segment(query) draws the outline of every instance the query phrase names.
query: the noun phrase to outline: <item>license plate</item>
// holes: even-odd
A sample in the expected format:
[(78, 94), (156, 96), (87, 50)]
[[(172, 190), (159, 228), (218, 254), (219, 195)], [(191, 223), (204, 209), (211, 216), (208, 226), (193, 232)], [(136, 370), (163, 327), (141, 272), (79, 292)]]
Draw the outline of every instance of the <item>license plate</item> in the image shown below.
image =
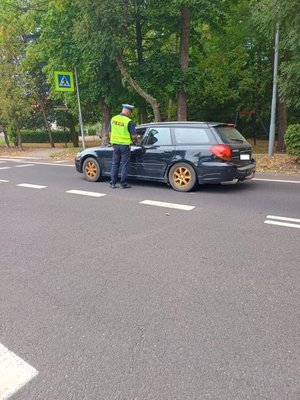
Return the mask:
[(240, 154), (240, 160), (250, 160), (250, 155), (248, 154)]

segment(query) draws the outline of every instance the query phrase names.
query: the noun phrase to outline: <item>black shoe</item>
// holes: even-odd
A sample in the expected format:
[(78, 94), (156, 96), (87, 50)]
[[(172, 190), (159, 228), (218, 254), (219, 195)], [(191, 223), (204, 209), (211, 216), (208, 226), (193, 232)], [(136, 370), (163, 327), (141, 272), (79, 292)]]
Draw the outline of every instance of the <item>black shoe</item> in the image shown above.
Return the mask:
[(131, 185), (130, 184), (127, 184), (119, 186), (122, 188), (120, 189), (126, 189), (131, 188)]
[(110, 183), (110, 187), (113, 189), (117, 188), (118, 186), (115, 184)]

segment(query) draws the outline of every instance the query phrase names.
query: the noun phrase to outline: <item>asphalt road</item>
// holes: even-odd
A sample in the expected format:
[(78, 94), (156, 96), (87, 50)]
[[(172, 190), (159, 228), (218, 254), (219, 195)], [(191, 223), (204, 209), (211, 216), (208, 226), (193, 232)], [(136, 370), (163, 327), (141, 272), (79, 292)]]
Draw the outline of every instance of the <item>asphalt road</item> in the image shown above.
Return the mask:
[[(216, 400), (299, 399), (299, 309), (300, 179), (290, 176), (284, 178), (299, 183), (252, 180), (239, 185), (205, 186), (192, 193), (179, 193), (161, 184), (135, 183), (130, 190), (110, 189), (107, 181), (99, 183), (86, 183), (73, 167), (60, 164), (52, 165), (0, 159), (0, 214), (1, 218), (0, 277), (0, 344), (19, 358), (18, 368), (24, 368), (20, 360), (35, 369), (36, 373), (19, 385), (12, 366), (11, 390), (5, 393), (0, 381), (0, 399), (45, 400)], [(168, 203), (157, 206), (140, 203), (146, 200)], [(189, 206), (190, 210), (171, 208), (173, 204)], [(70, 191), (93, 192), (94, 196)], [(0, 346), (0, 376), (3, 351)]]

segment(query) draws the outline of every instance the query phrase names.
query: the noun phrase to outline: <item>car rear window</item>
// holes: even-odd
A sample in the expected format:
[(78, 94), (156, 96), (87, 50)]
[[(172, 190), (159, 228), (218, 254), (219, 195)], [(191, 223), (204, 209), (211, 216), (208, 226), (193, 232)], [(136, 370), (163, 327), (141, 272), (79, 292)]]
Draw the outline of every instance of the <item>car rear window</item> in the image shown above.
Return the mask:
[(223, 142), (223, 143), (230, 144), (243, 143), (247, 143), (246, 139), (245, 139), (239, 131), (233, 127), (227, 126), (219, 126), (213, 128), (215, 129), (215, 130)]
[(214, 141), (210, 132), (208, 129), (203, 128), (191, 127), (193, 128), (185, 127), (178, 127), (174, 128), (174, 134), (176, 142), (176, 144), (210, 144), (214, 142)]

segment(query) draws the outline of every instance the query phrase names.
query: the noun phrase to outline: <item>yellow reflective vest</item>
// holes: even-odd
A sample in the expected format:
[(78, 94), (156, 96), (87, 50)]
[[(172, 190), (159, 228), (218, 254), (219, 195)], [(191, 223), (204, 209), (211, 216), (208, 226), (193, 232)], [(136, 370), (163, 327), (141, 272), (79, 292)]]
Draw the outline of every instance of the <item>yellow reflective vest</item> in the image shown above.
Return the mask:
[(111, 133), (110, 142), (113, 144), (120, 144), (127, 145), (131, 144), (131, 136), (128, 130), (128, 125), (131, 120), (127, 116), (121, 115), (115, 115), (111, 120)]

